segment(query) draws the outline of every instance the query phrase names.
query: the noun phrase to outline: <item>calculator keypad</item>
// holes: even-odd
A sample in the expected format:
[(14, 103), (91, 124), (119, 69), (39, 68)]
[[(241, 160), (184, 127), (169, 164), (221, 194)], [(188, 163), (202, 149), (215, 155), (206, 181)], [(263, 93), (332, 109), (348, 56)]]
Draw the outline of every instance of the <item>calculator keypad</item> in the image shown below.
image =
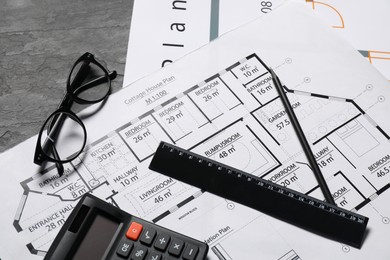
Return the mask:
[(179, 259), (186, 260), (195, 260), (200, 248), (191, 241), (187, 241), (186, 237), (168, 230), (165, 232), (154, 228), (152, 223), (150, 226), (141, 224), (133, 220), (130, 225), (125, 236), (119, 244), (116, 251), (117, 256), (121, 259), (140, 260), (175, 260)]

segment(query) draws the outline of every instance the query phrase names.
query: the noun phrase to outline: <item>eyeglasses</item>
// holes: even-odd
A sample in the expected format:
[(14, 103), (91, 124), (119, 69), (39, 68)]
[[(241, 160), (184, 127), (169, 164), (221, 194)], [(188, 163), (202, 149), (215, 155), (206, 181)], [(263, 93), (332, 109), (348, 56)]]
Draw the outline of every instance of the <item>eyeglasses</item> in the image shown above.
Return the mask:
[(70, 110), (73, 102), (80, 104), (91, 104), (101, 102), (110, 94), (111, 86), (111, 80), (115, 79), (117, 75), (116, 71), (109, 72), (102, 64), (98, 62), (92, 54), (87, 52), (78, 59), (74, 64), (67, 79), (66, 92), (57, 110), (48, 117), (40, 130), (37, 141), (34, 159), (35, 164), (41, 165), (45, 162), (52, 162), (56, 164), (60, 177), (64, 171), (63, 164), (71, 161), (80, 155), (85, 146), (87, 138), (86, 128), (81, 120), (75, 113)]

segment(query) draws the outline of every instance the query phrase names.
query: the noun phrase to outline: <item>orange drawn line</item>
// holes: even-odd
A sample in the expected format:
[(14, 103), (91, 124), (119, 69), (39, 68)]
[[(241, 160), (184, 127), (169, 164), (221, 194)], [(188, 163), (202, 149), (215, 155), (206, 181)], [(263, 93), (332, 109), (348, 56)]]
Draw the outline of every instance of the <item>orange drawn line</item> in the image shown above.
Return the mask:
[(390, 56), (390, 52), (378, 51), (371, 50), (368, 52), (378, 53), (389, 54)]
[(306, 2), (311, 2), (313, 10), (315, 9), (314, 1), (312, 0), (306, 0)]
[(312, 1), (306, 1), (308, 2), (312, 2), (313, 11), (315, 9), (314, 5), (315, 3), (317, 4), (321, 4), (330, 8), (335, 11), (340, 18), (341, 22), (341, 26), (331, 26), (334, 28), (340, 28), (340, 29), (344, 28), (344, 21), (341, 15), (338, 10), (333, 7), (330, 5), (322, 2)]
[[(371, 63), (372, 59), (379, 59), (386, 60), (390, 60), (390, 52), (378, 51), (367, 51), (368, 53), (368, 55)], [(374, 56), (375, 54), (377, 55), (384, 54), (389, 55), (388, 57), (384, 56)]]
[(368, 51), (368, 58), (370, 63), (372, 64), (371, 53), (372, 52)]
[(386, 60), (390, 60), (390, 56), (389, 58), (381, 57), (373, 56), (369, 56), (373, 59), (379, 59)]

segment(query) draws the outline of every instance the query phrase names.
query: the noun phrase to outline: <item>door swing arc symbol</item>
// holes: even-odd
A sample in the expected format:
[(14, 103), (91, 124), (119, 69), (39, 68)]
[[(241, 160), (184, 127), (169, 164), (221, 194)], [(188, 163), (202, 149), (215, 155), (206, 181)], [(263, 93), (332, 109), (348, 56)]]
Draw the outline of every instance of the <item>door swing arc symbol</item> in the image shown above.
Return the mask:
[(312, 8), (313, 10), (317, 10), (320, 12), (330, 12), (334, 18), (334, 20), (332, 23), (332, 27), (335, 28), (343, 29), (345, 27), (344, 24), (344, 20), (340, 12), (334, 7), (328, 4), (321, 2), (311, 0), (307, 0), (305, 1), (312, 4)]

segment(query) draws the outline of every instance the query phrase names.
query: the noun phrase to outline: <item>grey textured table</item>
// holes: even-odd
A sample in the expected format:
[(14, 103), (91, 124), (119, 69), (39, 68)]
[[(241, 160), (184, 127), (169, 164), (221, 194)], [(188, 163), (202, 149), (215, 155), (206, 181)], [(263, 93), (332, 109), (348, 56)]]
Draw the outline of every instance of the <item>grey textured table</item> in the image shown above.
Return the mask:
[[(67, 78), (72, 65), (77, 58), (87, 51), (93, 53), (99, 59), (104, 61), (110, 70), (117, 70), (119, 76), (113, 82), (113, 92), (119, 90), (122, 86), (131, 17), (133, 5), (133, 0), (53, 0), (49, 1), (41, 0), (0, 0), (0, 153), (37, 134), (44, 121), (57, 107), (65, 91)], [(75, 107), (76, 111), (84, 107)]]

